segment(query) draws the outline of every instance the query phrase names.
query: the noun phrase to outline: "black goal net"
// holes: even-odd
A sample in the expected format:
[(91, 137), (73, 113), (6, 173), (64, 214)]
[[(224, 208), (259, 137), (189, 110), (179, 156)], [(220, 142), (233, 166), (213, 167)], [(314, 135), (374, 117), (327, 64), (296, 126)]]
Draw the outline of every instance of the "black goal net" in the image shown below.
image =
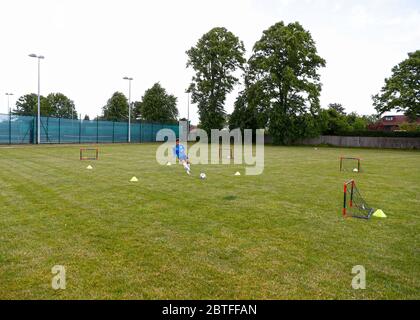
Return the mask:
[(233, 146), (229, 144), (229, 145), (220, 144), (219, 147), (219, 158), (222, 159), (234, 159), (234, 148)]
[(361, 162), (360, 158), (346, 157), (341, 157), (340, 160), (340, 171), (344, 171), (359, 172), (361, 171)]
[(356, 218), (369, 219), (375, 210), (369, 206), (363, 198), (360, 193), (356, 186), (355, 180), (351, 180), (344, 184), (344, 196), (343, 217), (352, 217)]
[(99, 149), (97, 148), (81, 148), (80, 151), (80, 160), (98, 160), (99, 156)]

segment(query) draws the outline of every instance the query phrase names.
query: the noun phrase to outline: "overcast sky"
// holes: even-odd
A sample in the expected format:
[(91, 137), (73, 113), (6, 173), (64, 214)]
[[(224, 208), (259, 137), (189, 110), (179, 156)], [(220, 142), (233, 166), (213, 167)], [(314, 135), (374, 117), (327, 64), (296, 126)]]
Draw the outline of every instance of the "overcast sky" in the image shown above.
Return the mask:
[[(187, 59), (185, 52), (206, 32), (215, 27), (225, 27), (239, 37), (244, 43), (249, 57), (254, 43), (261, 37), (262, 31), (279, 21), (291, 22), (298, 21), (311, 33), (317, 44), (319, 53), (327, 62), (327, 67), (321, 70), (323, 87), (321, 98), (323, 108), (332, 102), (342, 103), (347, 110), (365, 114), (374, 113), (370, 95), (377, 93), (383, 84), (384, 78), (390, 75), (391, 68), (406, 58), (408, 53), (420, 49), (420, 0), (274, 0), (185, 0), (151, 1), (129, 0), (0, 0), (0, 95), (0, 112), (7, 112), (6, 92), (14, 93), (11, 104), (20, 96), (37, 90), (37, 71), (36, 60), (28, 57), (29, 53), (43, 54), (46, 58), (41, 64), (41, 94), (46, 95), (51, 92), (62, 92), (73, 100), (79, 113), (96, 116), (113, 92), (120, 91), (128, 95), (128, 84), (122, 76), (134, 77), (132, 85), (132, 100), (139, 100), (146, 89), (158, 81), (172, 94), (178, 97), (178, 107), (181, 117), (187, 116), (187, 96), (185, 92), (193, 72), (185, 68)], [(232, 93), (226, 103), (226, 110), (231, 113), (236, 92)], [(191, 105), (191, 117), (194, 124), (198, 121), (196, 106)]]

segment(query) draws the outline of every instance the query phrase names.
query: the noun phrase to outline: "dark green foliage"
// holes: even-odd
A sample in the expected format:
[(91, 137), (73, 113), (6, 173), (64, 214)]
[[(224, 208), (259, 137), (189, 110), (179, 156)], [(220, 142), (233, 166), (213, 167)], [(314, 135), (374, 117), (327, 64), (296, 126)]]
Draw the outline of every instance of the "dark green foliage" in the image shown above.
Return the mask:
[(173, 95), (167, 94), (166, 90), (158, 83), (155, 83), (152, 88), (146, 90), (141, 102), (136, 102), (134, 105), (134, 113), (136, 117), (146, 121), (166, 123), (172, 122), (176, 122), (178, 114), (177, 103), (177, 98)]
[(263, 93), (268, 104), (266, 111), (267, 115), (269, 131), (273, 138), (273, 142), (277, 144), (289, 144), (301, 138), (316, 136), (321, 132), (316, 120), (320, 110), (319, 97), (321, 89), (320, 77), (318, 73), (318, 69), (325, 66), (325, 60), (318, 56), (316, 46), (311, 34), (298, 23), (292, 23), (286, 26), (282, 21), (265, 30), (262, 37), (254, 46), (254, 50), (249, 62), (248, 82), (259, 87), (259, 91)]
[(128, 121), (128, 103), (127, 99), (123, 93), (119, 92), (115, 92), (112, 96), (107, 102), (107, 103), (103, 108), (103, 115), (101, 119), (111, 121)]
[(68, 98), (68, 97), (61, 93), (50, 93), (46, 98), (47, 101), (53, 113), (49, 116), (64, 118), (77, 118), (77, 111), (76, 111), (74, 102)]
[(335, 110), (340, 114), (344, 115), (346, 114), (345, 109), (342, 105), (343, 104), (337, 103), (331, 103), (331, 105), (330, 103), (328, 107), (329, 109), (333, 109)]
[(241, 130), (248, 129), (256, 130), (257, 129), (266, 128), (269, 116), (269, 99), (265, 96), (261, 86), (257, 83), (255, 84), (247, 84), (246, 89), (240, 93), (235, 102), (233, 113), (230, 115), (229, 124), (230, 129), (240, 128)]
[[(73, 115), (77, 119), (77, 112), (75, 108), (74, 102), (62, 93), (51, 93), (46, 97), (40, 95), (41, 108), (40, 112), (41, 116), (45, 116), (65, 118), (72, 118)], [(38, 102), (38, 98), (37, 94), (32, 93), (20, 97), (16, 103), (16, 107), (13, 111), (14, 115), (32, 116), (37, 115)]]
[(188, 58), (187, 67), (192, 67), (195, 73), (188, 91), (192, 93), (192, 102), (197, 104), (200, 118), (200, 127), (208, 132), (212, 129), (221, 129), (224, 125), (226, 120), (224, 106), (226, 95), (232, 91), (238, 80), (233, 74), (237, 69), (242, 69), (245, 62), (244, 55), (245, 50), (243, 44), (235, 35), (224, 28), (215, 28), (203, 35), (196, 45), (187, 51)]
[(388, 111), (394, 110), (403, 112), (413, 121), (420, 117), (420, 50), (415, 51), (417, 52), (407, 54), (410, 57), (399, 64), (392, 69), (392, 76), (385, 80), (385, 84), (380, 93), (374, 96), (373, 97), (374, 105), (378, 113), (382, 114)]
[(334, 135), (340, 132), (344, 132), (351, 131), (351, 127), (348, 122), (346, 116), (340, 113), (335, 109), (329, 109), (321, 111), (322, 134), (327, 135)]
[(367, 128), (368, 123), (369, 125), (369, 119), (365, 116), (360, 116), (355, 112), (353, 112), (347, 115), (347, 121), (352, 130), (359, 131), (368, 129)]
[(361, 116), (354, 112), (346, 115), (343, 111), (339, 112), (334, 105), (330, 104), (328, 109), (321, 110), (319, 119), (319, 123), (321, 127), (321, 134), (326, 135), (336, 135), (349, 132), (356, 131), (363, 131), (368, 129), (368, 125), (376, 122), (378, 117), (374, 115), (370, 116)]

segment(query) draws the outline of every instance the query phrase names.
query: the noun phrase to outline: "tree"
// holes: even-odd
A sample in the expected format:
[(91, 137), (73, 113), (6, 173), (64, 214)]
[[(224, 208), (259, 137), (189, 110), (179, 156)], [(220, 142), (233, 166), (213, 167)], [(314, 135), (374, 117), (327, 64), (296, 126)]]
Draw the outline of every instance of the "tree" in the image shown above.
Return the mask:
[(346, 116), (340, 113), (334, 108), (329, 108), (329, 109), (321, 111), (321, 116), (319, 117), (323, 120), (319, 123), (322, 123), (322, 134), (327, 135), (334, 135), (339, 134), (344, 132), (348, 132), (352, 129), (347, 120)]
[(192, 102), (197, 104), (200, 120), (201, 128), (208, 132), (212, 129), (222, 129), (225, 122), (225, 113), (224, 104), (227, 94), (233, 90), (234, 86), (239, 80), (232, 74), (239, 69), (243, 69), (245, 48), (242, 41), (227, 29), (218, 27), (211, 30), (207, 33), (203, 35), (196, 45), (186, 52), (188, 56), (187, 67), (192, 67), (195, 72), (190, 86), (188, 92), (192, 93)]
[[(22, 96), (17, 100), (15, 109), (11, 112), (16, 115), (29, 116), (36, 116), (37, 114), (38, 102), (38, 98), (37, 94), (27, 94)], [(49, 116), (53, 114), (53, 111), (48, 101), (44, 96), (40, 96), (40, 100), (41, 106), (40, 110), (41, 116)]]
[(74, 102), (68, 98), (68, 97), (61, 93), (50, 93), (46, 98), (47, 101), (53, 113), (49, 115), (52, 116), (63, 118), (72, 118), (75, 116), (77, 119), (77, 113)]
[(367, 129), (368, 121), (367, 117), (358, 115), (356, 112), (349, 113), (346, 117), (348, 125), (351, 127), (351, 131), (360, 131), (365, 130)]
[(325, 135), (332, 135), (341, 134), (354, 131), (360, 131), (367, 130), (368, 126), (374, 124), (376, 120), (376, 116), (364, 116), (358, 115), (355, 111), (347, 115), (339, 112), (335, 107), (330, 105), (329, 109), (321, 111), (319, 118), (319, 122), (322, 128), (321, 132)]
[(250, 129), (254, 130), (266, 127), (268, 122), (268, 111), (269, 102), (261, 89), (257, 84), (251, 85), (247, 85), (245, 90), (240, 93), (235, 102), (234, 106), (234, 110), (229, 119), (229, 126), (231, 130), (234, 129), (239, 128), (243, 131), (245, 129)]
[(177, 98), (173, 95), (167, 94), (166, 90), (158, 83), (155, 83), (150, 89), (146, 90), (141, 102), (135, 104), (134, 112), (136, 116), (141, 118), (147, 121), (164, 123), (173, 122), (177, 122), (178, 111), (177, 106)]
[(408, 58), (392, 69), (392, 77), (385, 79), (385, 84), (382, 88), (379, 94), (373, 96), (374, 106), (378, 113), (382, 114), (389, 111), (394, 110), (398, 112), (403, 112), (413, 121), (420, 117), (420, 49), (415, 52), (408, 54)]
[(229, 126), (230, 130), (239, 128), (243, 131), (245, 129), (252, 129), (254, 130), (258, 128), (257, 123), (257, 117), (255, 113), (255, 109), (253, 109), (249, 106), (245, 92), (241, 92), (237, 98), (234, 105), (234, 110), (230, 117), (229, 122)]
[(128, 101), (124, 94), (120, 92), (115, 92), (112, 96), (107, 102), (107, 104), (103, 108), (103, 115), (101, 119), (111, 121), (128, 121)]
[(291, 143), (298, 139), (318, 135), (320, 130), (317, 126), (316, 118), (320, 111), (319, 97), (321, 89), (320, 77), (317, 70), (326, 65), (325, 60), (318, 55), (314, 40), (309, 32), (305, 30), (299, 23), (292, 23), (286, 26), (283, 22), (279, 22), (264, 31), (261, 39), (255, 43), (252, 56), (249, 60), (249, 81), (261, 87), (269, 102), (269, 119), (268, 124), (270, 133), (273, 137), (273, 142), (277, 144), (286, 144)]
[[(46, 97), (42, 96), (40, 97), (41, 103), (41, 116), (59, 117), (66, 118), (72, 118), (74, 115), (77, 119), (77, 112), (75, 108), (74, 102), (67, 97), (61, 93), (51, 93)], [(16, 109), (12, 112), (17, 115), (37, 115), (37, 102), (38, 96), (35, 94), (28, 94), (19, 98), (16, 104)]]
[(135, 119), (143, 119), (141, 114), (140, 111), (141, 105), (141, 101), (134, 101), (136, 102), (132, 102), (132, 117)]
[(328, 105), (328, 106), (329, 109), (333, 109), (337, 111), (339, 114), (346, 115), (346, 113), (344, 107), (343, 108), (342, 104), (336, 103), (332, 103)]
[(90, 119), (89, 115), (86, 114), (84, 117), (85, 122), (86, 121), (90, 121)]
[(416, 123), (410, 122), (412, 123), (405, 123), (400, 126), (400, 129), (404, 131), (413, 132), (420, 132), (420, 125)]

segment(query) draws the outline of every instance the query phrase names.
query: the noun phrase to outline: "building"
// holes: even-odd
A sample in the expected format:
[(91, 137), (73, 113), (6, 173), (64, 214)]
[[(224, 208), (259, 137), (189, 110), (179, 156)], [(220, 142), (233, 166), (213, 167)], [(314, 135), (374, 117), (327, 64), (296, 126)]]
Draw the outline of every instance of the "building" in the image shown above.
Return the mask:
[[(403, 115), (388, 115), (383, 117), (375, 124), (369, 126), (369, 130), (382, 131), (397, 131), (401, 130), (401, 126), (405, 123), (410, 123), (409, 118)], [(420, 118), (418, 118), (416, 122), (419, 126), (420, 124)]]

